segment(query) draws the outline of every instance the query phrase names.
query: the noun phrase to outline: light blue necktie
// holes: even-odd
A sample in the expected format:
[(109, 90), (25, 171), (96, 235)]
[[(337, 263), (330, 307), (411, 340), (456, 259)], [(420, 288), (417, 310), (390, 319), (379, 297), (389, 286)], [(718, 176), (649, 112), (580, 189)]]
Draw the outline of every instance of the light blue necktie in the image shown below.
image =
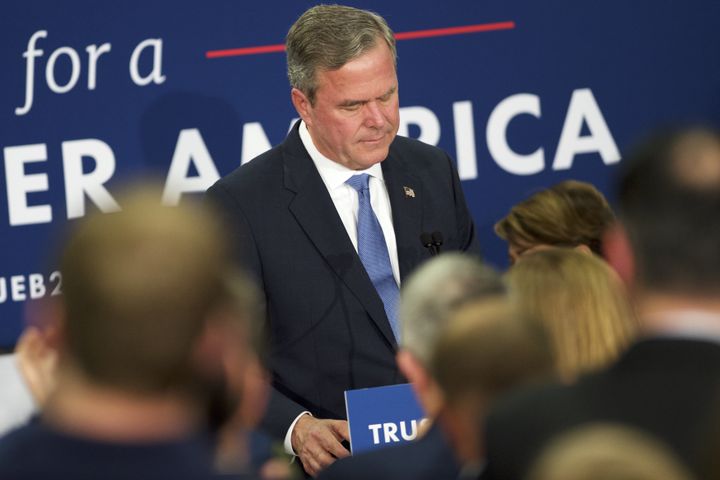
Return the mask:
[(359, 174), (352, 177), (345, 182), (358, 192), (359, 206), (357, 227), (359, 256), (376, 290), (381, 298), (395, 338), (399, 341), (400, 335), (397, 317), (397, 312), (399, 297), (399, 288), (394, 278), (387, 247), (381, 227), (371, 205), (368, 174)]

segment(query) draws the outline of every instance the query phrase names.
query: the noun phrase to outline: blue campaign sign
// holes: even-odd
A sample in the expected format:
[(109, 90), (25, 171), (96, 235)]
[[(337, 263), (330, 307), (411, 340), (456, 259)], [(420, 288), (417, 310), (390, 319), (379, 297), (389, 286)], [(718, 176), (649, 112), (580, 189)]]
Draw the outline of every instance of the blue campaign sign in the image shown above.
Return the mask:
[(409, 383), (379, 387), (345, 391), (346, 409), (351, 440), (351, 450), (353, 454), (407, 442), (415, 439), (421, 424), (426, 421), (425, 415)]

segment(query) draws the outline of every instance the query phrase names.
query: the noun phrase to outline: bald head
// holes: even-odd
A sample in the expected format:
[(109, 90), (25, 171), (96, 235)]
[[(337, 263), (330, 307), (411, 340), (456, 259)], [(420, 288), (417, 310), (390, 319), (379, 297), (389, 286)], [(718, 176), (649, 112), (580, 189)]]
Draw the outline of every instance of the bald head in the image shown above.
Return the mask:
[(715, 132), (703, 130), (691, 130), (683, 135), (679, 135), (671, 150), (671, 162), (670, 167), (673, 175), (677, 178), (678, 184), (683, 186), (689, 190), (695, 190), (701, 192), (705, 190), (712, 191), (720, 191), (720, 139)]

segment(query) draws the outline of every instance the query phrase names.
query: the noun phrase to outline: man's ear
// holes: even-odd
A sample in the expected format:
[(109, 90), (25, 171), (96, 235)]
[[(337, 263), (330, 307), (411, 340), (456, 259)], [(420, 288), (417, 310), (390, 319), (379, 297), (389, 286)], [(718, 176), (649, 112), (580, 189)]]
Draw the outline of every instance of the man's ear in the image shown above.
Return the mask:
[(436, 416), (444, 400), (440, 388), (428, 372), (425, 367), (412, 353), (405, 349), (400, 349), (396, 356), (396, 362), (401, 373), (407, 378), (427, 415), (431, 418)]
[(603, 237), (603, 252), (607, 261), (610, 265), (618, 274), (621, 279), (629, 289), (633, 287), (635, 283), (636, 273), (635, 259), (626, 229), (618, 222), (617, 222), (606, 231)]
[(312, 105), (309, 99), (303, 92), (296, 88), (292, 88), (291, 93), (291, 100), (299, 115), (306, 125), (312, 126), (312, 119), (310, 113), (312, 109)]
[(424, 368), (412, 353), (411, 353), (405, 349), (401, 349), (397, 352), (396, 359), (400, 371), (410, 383), (414, 386), (422, 387), (426, 381), (427, 374)]

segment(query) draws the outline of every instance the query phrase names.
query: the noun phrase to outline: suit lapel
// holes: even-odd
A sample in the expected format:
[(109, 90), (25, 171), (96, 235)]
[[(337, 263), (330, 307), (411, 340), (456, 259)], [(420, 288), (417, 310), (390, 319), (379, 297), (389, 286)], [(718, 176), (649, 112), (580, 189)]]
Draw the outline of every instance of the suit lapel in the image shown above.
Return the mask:
[(396, 347), (396, 342), (387, 318), (382, 301), (367, 274), (349, 238), (325, 185), (316, 168), (301, 142), (296, 125), (283, 145), (284, 165), (284, 182), (287, 189), (296, 193), (289, 205), (289, 209), (312, 243), (336, 274), (364, 307), (391, 347)]
[(401, 281), (421, 262), (418, 258), (418, 248), (422, 231), (422, 215), (423, 189), (421, 181), (411, 173), (403, 158), (391, 150), (389, 156), (382, 164), (384, 178), (388, 192), (392, 210), (393, 223), (396, 239)]

